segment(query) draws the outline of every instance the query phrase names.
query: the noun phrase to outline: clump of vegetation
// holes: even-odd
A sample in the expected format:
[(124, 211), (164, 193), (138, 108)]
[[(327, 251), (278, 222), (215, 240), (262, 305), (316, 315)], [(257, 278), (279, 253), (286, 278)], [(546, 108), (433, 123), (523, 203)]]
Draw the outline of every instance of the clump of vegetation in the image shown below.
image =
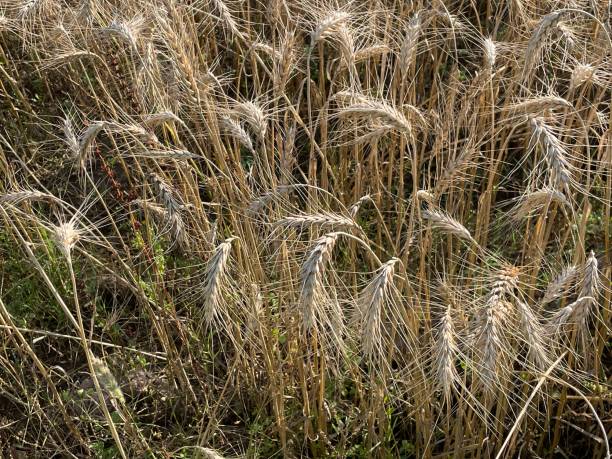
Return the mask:
[(0, 3), (0, 455), (8, 457), (199, 458), (248, 457), (431, 458), (610, 457), (609, 436), (611, 422), (610, 255), (612, 48), (609, 4), (590, 1), (492, 1), (472, 2), (280, 0), (19, 0)]

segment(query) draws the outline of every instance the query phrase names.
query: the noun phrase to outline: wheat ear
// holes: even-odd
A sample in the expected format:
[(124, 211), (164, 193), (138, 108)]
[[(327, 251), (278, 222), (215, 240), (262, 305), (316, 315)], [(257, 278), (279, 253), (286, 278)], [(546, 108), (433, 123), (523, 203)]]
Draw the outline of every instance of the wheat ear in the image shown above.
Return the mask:
[(241, 144), (254, 154), (255, 152), (251, 138), (239, 122), (227, 116), (222, 116), (220, 122), (221, 127), (231, 136), (237, 140)]
[(519, 325), (525, 341), (528, 347), (528, 358), (535, 367), (540, 370), (547, 368), (550, 363), (546, 350), (545, 336), (545, 332), (540, 321), (528, 304), (518, 299), (515, 303), (519, 318)]
[(434, 355), (434, 374), (437, 387), (442, 391), (447, 406), (450, 402), (453, 388), (460, 382), (459, 376), (455, 366), (457, 357), (459, 354), (459, 349), (456, 341), (454, 324), (451, 312), (451, 306), (449, 305), (437, 328)]
[(551, 176), (553, 184), (558, 188), (560, 187), (567, 188), (571, 182), (572, 178), (571, 171), (571, 167), (567, 158), (568, 155), (561, 141), (555, 136), (550, 128), (542, 118), (531, 118), (530, 121), (533, 132), (532, 142), (535, 141), (542, 147), (545, 159), (551, 169)]
[(204, 318), (206, 325), (210, 326), (217, 317), (226, 315), (227, 311), (224, 310), (223, 289), (226, 285), (228, 278), (228, 263), (231, 250), (232, 242), (237, 238), (233, 237), (227, 239), (216, 247), (214, 252), (207, 265), (202, 289), (204, 302), (203, 307)]
[(317, 42), (330, 36), (339, 29), (341, 25), (345, 24), (350, 17), (348, 13), (340, 11), (337, 11), (325, 17), (318, 23), (316, 28), (311, 33), (311, 46), (314, 46)]
[(480, 354), (480, 376), (487, 391), (492, 390), (496, 381), (508, 369), (504, 367), (506, 353), (511, 349), (504, 329), (507, 325), (510, 314), (510, 304), (507, 297), (512, 295), (518, 279), (516, 274), (509, 270), (505, 270), (498, 273), (491, 289), (485, 300), (484, 309), (484, 315), (476, 332), (475, 348)]
[(330, 260), (333, 249), (339, 236), (339, 233), (330, 233), (323, 236), (316, 241), (301, 269), (301, 280), (300, 297), (299, 301), (302, 315), (302, 322), (304, 329), (308, 331), (319, 328), (320, 316), (324, 308), (324, 290), (323, 277), (326, 266)]
[(320, 213), (292, 215), (279, 220), (274, 225), (285, 228), (307, 228), (316, 226), (323, 228), (338, 229), (356, 227), (357, 225), (351, 218), (329, 212), (324, 212)]
[(391, 288), (395, 269), (395, 264), (400, 260), (396, 258), (392, 258), (383, 265), (379, 271), (361, 293), (357, 302), (358, 321), (360, 328), (360, 339), (364, 355), (370, 364), (379, 369), (383, 366), (389, 365), (385, 360), (385, 342), (383, 336), (383, 317), (385, 314), (384, 308), (389, 298)]
[(259, 139), (264, 139), (267, 131), (267, 115), (261, 107), (252, 101), (237, 103), (233, 110), (237, 115), (243, 118), (257, 135)]
[(578, 273), (578, 269), (576, 265), (571, 265), (564, 268), (560, 274), (548, 284), (545, 292), (541, 301), (542, 304), (547, 304), (557, 299), (569, 291), (573, 287), (573, 283)]
[(432, 227), (444, 232), (457, 236), (457, 237), (471, 242), (475, 242), (470, 233), (463, 225), (442, 211), (434, 210), (427, 210), (423, 212), (423, 218), (431, 223)]

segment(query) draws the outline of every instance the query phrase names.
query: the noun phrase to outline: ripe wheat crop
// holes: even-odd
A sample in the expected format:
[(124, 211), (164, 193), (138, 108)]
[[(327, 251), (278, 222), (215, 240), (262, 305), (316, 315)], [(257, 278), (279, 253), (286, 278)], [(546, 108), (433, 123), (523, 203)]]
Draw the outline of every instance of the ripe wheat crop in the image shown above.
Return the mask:
[(0, 0), (0, 457), (201, 458), (609, 458), (612, 423), (612, 348), (610, 344), (612, 149), (612, 7), (607, 0), (361, 1), (327, 0)]

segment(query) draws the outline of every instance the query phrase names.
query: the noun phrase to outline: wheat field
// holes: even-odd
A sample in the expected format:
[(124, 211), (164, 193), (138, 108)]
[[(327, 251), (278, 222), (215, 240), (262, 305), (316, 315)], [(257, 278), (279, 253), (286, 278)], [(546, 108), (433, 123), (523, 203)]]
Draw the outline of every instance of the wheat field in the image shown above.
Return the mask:
[(610, 340), (612, 145), (612, 5), (603, 0), (302, 0), (0, 0), (0, 456), (8, 458), (528, 458), (609, 458), (612, 429), (612, 345)]

